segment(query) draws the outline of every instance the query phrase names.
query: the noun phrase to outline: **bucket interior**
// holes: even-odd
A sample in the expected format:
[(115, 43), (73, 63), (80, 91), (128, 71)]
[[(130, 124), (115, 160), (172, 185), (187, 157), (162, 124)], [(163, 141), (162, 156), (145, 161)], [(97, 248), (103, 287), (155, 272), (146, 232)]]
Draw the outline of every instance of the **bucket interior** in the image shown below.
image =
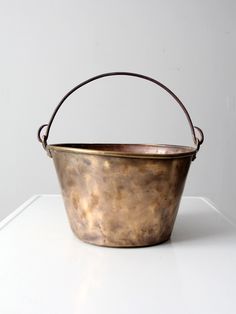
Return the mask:
[(155, 145), (153, 144), (125, 144), (103, 143), (88, 143), (84, 144), (74, 143), (65, 143), (63, 144), (56, 144), (50, 145), (50, 148), (57, 150), (78, 152), (80, 153), (103, 154), (109, 154), (130, 155), (134, 155), (147, 156), (151, 155), (163, 157), (168, 156), (187, 156), (192, 155), (196, 152), (196, 148), (185, 146), (176, 145), (162, 144)]

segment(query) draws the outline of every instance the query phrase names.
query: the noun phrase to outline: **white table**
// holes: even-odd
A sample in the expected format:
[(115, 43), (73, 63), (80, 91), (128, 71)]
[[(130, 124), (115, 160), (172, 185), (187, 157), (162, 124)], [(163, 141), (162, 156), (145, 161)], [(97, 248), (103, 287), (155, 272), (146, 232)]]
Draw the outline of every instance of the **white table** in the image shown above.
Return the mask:
[(236, 314), (236, 228), (211, 205), (202, 198), (191, 197), (183, 198), (171, 240), (162, 245), (145, 248), (129, 249), (119, 249), (98, 247), (83, 243), (74, 236), (69, 227), (62, 200), (59, 195), (39, 195), (33, 197), (0, 223), (0, 314), (7, 314), (115, 314), (119, 313), (126, 314), (178, 313), (215, 314), (219, 313), (226, 314)]

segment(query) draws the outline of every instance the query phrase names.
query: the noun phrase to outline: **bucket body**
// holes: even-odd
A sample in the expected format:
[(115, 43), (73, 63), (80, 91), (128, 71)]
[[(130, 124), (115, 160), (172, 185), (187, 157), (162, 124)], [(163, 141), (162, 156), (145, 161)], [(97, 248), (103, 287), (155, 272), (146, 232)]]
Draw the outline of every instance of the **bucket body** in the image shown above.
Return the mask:
[[(150, 154), (150, 151), (157, 151), (158, 146), (138, 145), (110, 145), (105, 145), (109, 153), (101, 146), (97, 151), (89, 149), (87, 154), (83, 144), (83, 148), (71, 148), (67, 146), (50, 146), (50, 150), (60, 182), (65, 205), (72, 230), (83, 241), (102, 246), (121, 247), (135, 247), (152, 245), (166, 241), (170, 238), (188, 171), (193, 155), (191, 151), (182, 156), (177, 153), (176, 156), (161, 155)], [(169, 150), (180, 150), (175, 146), (169, 146)], [(139, 154), (142, 150), (149, 153)]]

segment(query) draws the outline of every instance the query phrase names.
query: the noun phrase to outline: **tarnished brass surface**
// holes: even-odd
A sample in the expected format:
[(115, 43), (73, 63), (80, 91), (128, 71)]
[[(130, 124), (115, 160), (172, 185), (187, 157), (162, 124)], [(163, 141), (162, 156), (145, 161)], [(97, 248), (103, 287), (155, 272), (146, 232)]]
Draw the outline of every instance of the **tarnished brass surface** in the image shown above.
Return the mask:
[[(170, 237), (177, 212), (186, 177), (191, 161), (196, 158), (196, 154), (204, 140), (204, 135), (201, 129), (193, 125), (192, 119), (183, 103), (167, 86), (153, 78), (141, 74), (129, 72), (111, 72), (98, 75), (84, 81), (74, 87), (63, 97), (54, 110), (48, 123), (43, 125), (38, 129), (37, 136), (48, 156), (53, 158), (61, 186), (70, 224), (75, 234), (82, 240), (98, 245), (120, 247), (129, 247), (151, 245), (166, 241)], [(187, 118), (191, 131), (195, 148), (182, 146), (170, 145), (112, 144), (66, 144), (48, 145), (48, 137), (54, 120), (59, 110), (67, 98), (82, 87), (96, 80), (113, 76), (127, 76), (146, 80), (165, 90), (178, 104)]]
[(121, 247), (132, 247), (152, 245), (166, 241), (170, 238), (189, 167), (196, 150), (190, 147), (165, 145), (93, 144), (64, 144), (59, 145), (49, 145), (49, 151), (54, 161), (71, 227), (74, 232), (81, 240), (102, 246)]

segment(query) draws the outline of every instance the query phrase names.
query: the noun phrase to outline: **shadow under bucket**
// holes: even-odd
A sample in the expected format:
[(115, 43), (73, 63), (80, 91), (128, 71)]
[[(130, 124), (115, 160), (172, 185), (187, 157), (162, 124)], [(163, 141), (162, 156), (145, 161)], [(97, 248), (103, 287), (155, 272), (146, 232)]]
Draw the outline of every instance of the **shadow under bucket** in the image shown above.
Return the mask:
[[(41, 126), (38, 132), (38, 138), (47, 152), (53, 159), (60, 183), (64, 201), (71, 227), (75, 234), (83, 241), (103, 246), (116, 247), (135, 247), (152, 245), (164, 242), (170, 238), (173, 228), (185, 182), (191, 161), (195, 159), (198, 150), (203, 141), (203, 133), (198, 127), (194, 127), (186, 108), (173, 92), (161, 83), (149, 77), (134, 73), (124, 72), (113, 72), (96, 76), (80, 84), (71, 90), (61, 101), (55, 110), (48, 124)], [(48, 145), (47, 141), (52, 123), (57, 112), (63, 103), (74, 91), (96, 79), (115, 75), (124, 75), (133, 76), (151, 81), (164, 89), (176, 100), (183, 110), (191, 127), (195, 147), (191, 147), (172, 145), (113, 144), (62, 144)], [(44, 127), (47, 127), (45, 135), (41, 136), (41, 132)], [(196, 136), (196, 129), (200, 136), (200, 140)]]

